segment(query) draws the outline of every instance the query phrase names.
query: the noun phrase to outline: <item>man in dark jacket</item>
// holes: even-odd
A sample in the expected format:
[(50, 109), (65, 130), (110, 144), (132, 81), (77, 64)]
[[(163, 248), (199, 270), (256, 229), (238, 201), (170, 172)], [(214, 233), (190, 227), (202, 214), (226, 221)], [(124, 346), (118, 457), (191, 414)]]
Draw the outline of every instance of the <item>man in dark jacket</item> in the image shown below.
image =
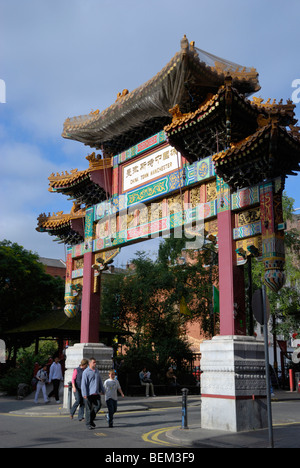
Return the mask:
[(83, 373), (82, 378), (81, 389), (83, 398), (85, 403), (86, 413), (86, 425), (88, 429), (92, 429), (96, 427), (94, 422), (95, 418), (101, 407), (101, 394), (105, 394), (105, 392), (100, 374), (96, 366), (96, 362), (95, 358), (90, 358), (89, 362), (89, 366)]

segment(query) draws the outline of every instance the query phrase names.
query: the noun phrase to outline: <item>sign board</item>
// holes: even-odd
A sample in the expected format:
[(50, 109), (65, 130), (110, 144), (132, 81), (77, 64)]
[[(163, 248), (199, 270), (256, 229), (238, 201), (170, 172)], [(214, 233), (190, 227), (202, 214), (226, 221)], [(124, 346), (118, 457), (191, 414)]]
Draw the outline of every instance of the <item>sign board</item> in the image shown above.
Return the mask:
[(128, 164), (125, 164), (122, 168), (122, 186), (123, 192), (131, 190), (148, 183), (169, 173), (179, 169), (181, 157), (173, 147), (167, 146), (160, 150), (138, 159)]
[[(253, 314), (255, 318), (259, 324), (264, 325), (264, 315), (263, 298), (262, 289), (257, 289), (253, 295), (252, 302), (252, 306)], [(265, 296), (266, 300), (266, 317), (267, 321), (268, 321), (270, 314), (270, 306), (269, 301), (267, 295)]]

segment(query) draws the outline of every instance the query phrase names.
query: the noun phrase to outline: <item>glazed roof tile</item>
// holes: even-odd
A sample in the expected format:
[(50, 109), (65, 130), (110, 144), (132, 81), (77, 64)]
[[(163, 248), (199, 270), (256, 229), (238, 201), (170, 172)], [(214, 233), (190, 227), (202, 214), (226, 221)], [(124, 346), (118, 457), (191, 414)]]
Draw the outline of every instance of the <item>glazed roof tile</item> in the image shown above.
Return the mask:
[(89, 162), (89, 168), (84, 170), (72, 169), (69, 174), (67, 171), (61, 173), (53, 173), (48, 177), (50, 187), (48, 191), (57, 191), (53, 189), (62, 189), (70, 187), (76, 185), (84, 180), (89, 178), (90, 173), (97, 170), (104, 170), (108, 169), (112, 167), (112, 162), (111, 158), (102, 159), (99, 155), (96, 156), (94, 152), (86, 157)]
[(181, 42), (181, 48), (163, 69), (148, 81), (131, 92), (125, 90), (110, 107), (101, 112), (96, 111), (86, 115), (70, 118), (65, 120), (62, 137), (80, 141), (87, 145), (104, 150), (109, 154), (117, 154), (140, 141), (154, 134), (171, 121), (169, 110), (178, 104), (183, 112), (194, 111), (205, 98), (208, 92), (215, 93), (219, 87), (223, 84), (229, 72), (232, 77), (235, 87), (241, 92), (248, 95), (260, 89), (258, 81), (258, 74), (254, 68), (247, 68), (222, 59), (199, 49), (195, 47), (193, 43), (189, 44), (185, 36)]
[(296, 171), (300, 171), (300, 135), (294, 131), (289, 131), (284, 127), (280, 126), (278, 122), (273, 121), (239, 143), (230, 146), (232, 147), (211, 156), (215, 166), (216, 174), (224, 180), (231, 188), (236, 189), (254, 185), (264, 180), (270, 180), (279, 177), (285, 178), (288, 175), (296, 175)]
[(63, 211), (51, 214), (46, 215), (45, 213), (40, 214), (38, 218), (38, 226), (37, 230), (41, 231), (42, 230), (54, 230), (59, 229), (63, 227), (71, 227), (71, 221), (75, 219), (80, 219), (85, 217), (85, 209), (81, 209), (81, 207), (79, 207), (74, 203), (72, 208), (71, 213), (68, 214), (63, 212)]

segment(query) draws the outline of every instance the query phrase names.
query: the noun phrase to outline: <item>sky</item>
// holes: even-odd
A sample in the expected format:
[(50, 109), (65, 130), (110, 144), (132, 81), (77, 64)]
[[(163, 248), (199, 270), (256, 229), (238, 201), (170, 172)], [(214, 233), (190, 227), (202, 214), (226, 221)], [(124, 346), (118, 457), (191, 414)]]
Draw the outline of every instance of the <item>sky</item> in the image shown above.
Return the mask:
[[(86, 114), (97, 109), (103, 111), (115, 101), (118, 93), (125, 88), (131, 91), (152, 77), (164, 67), (180, 48), (180, 42), (184, 34), (199, 48), (228, 60), (258, 69), (261, 89), (256, 95), (265, 99), (293, 99), (296, 105), (296, 117), (300, 118), (300, 64), (299, 55), (300, 31), (300, 0), (209, 0), (190, 0), (186, 2), (179, 0), (25, 0), (0, 0), (0, 240), (6, 239), (20, 244), (44, 257), (65, 259), (65, 246), (53, 241), (54, 237), (36, 232), (37, 218), (41, 212), (70, 212), (71, 206), (66, 196), (48, 192), (48, 178), (52, 172), (69, 171), (76, 168), (80, 170), (87, 168), (86, 156), (93, 150), (78, 142), (63, 139), (61, 135), (65, 118)], [(300, 175), (286, 179), (286, 193), (295, 200), (294, 208), (300, 208)], [(138, 250), (148, 250), (156, 241), (122, 249), (114, 264), (120, 266)]]

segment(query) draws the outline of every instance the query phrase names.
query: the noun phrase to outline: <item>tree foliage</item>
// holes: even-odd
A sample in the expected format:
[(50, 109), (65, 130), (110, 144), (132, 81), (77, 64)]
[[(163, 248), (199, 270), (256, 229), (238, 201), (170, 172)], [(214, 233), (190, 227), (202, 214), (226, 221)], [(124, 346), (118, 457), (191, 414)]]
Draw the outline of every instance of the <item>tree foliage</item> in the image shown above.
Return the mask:
[(138, 252), (136, 258), (132, 261), (133, 269), (129, 270), (126, 275), (114, 275), (110, 281), (105, 281), (102, 292), (102, 305), (103, 317), (108, 321), (113, 321), (114, 325), (129, 330), (134, 330), (134, 338), (130, 344), (130, 350), (135, 349), (136, 355), (142, 347), (145, 356), (155, 355), (155, 359), (163, 365), (168, 365), (171, 361), (176, 362), (177, 367), (181, 366), (183, 359), (191, 359), (191, 352), (185, 337), (185, 329), (187, 323), (195, 320), (200, 321), (203, 331), (212, 334), (212, 285), (216, 278), (216, 254), (212, 248), (201, 251), (188, 251), (183, 258), (182, 253), (185, 239), (164, 239), (159, 249), (158, 258), (154, 261), (148, 258), (144, 252)]
[(19, 350), (16, 357), (17, 365), (15, 368), (8, 368), (3, 376), (1, 376), (0, 383), (0, 390), (10, 395), (15, 395), (17, 392), (18, 384), (23, 383), (27, 384), (31, 389), (31, 383), (33, 376), (34, 365), (37, 361), (41, 366), (47, 362), (50, 355), (51, 357), (57, 350), (57, 345), (54, 341), (43, 342), (37, 355), (35, 354), (33, 345), (28, 348)]
[[(277, 294), (267, 288), (267, 292), (270, 304), (271, 314), (275, 315), (276, 319), (276, 333), (283, 335), (286, 340), (289, 338), (290, 334), (300, 329), (300, 273), (299, 269), (300, 259), (300, 233), (295, 229), (290, 229), (285, 231), (285, 253), (286, 259), (285, 266), (286, 282), (283, 288)], [(252, 272), (254, 284), (254, 288), (259, 289), (263, 281), (264, 273), (264, 266), (262, 262), (255, 261), (254, 258)], [(283, 199), (283, 205), (284, 221), (293, 220), (294, 200), (290, 198), (284, 192)]]
[[(47, 274), (43, 265), (38, 261), (39, 257), (16, 243), (12, 243), (4, 239), (0, 244), (0, 336), (4, 336), (7, 331), (25, 324), (48, 313), (54, 307), (62, 307), (64, 298), (64, 281), (60, 278), (55, 278)], [(7, 336), (5, 339), (7, 346), (17, 344), (8, 342)]]

